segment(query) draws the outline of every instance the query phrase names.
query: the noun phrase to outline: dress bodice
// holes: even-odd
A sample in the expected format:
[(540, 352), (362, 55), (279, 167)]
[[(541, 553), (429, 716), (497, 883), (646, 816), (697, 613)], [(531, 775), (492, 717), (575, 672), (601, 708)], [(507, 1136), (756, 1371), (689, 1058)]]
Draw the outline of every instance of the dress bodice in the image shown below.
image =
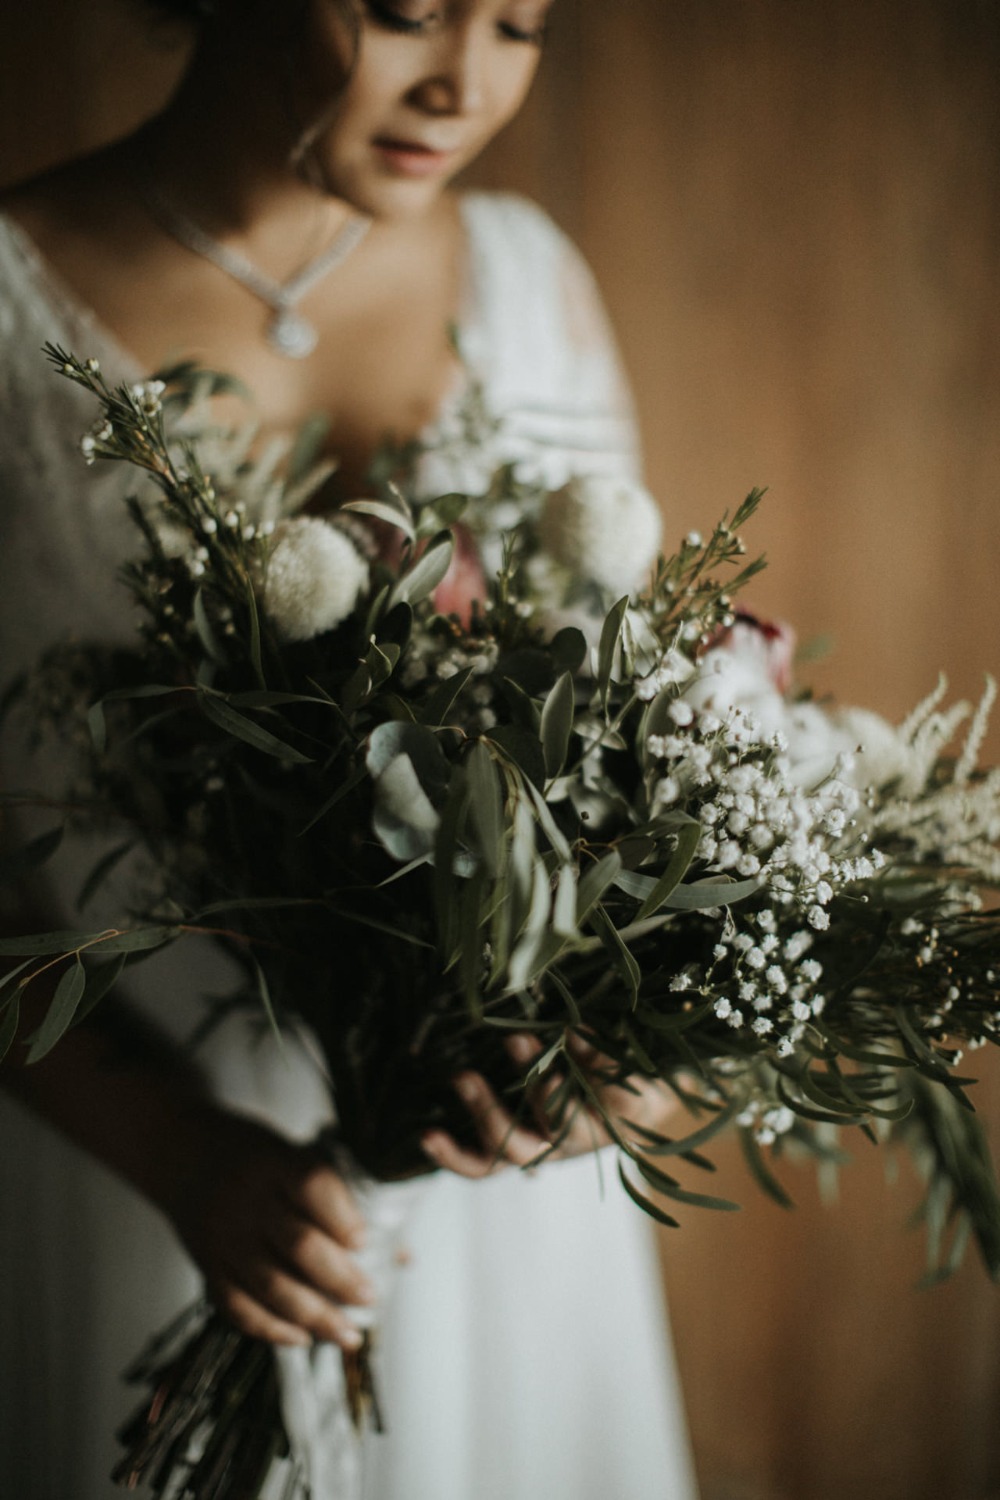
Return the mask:
[[(109, 381), (137, 381), (148, 375), (92, 311), (63, 283), (16, 222), (0, 214), (0, 636), (3, 680), (22, 669), (52, 640), (83, 632), (100, 639), (127, 639), (131, 628), (124, 594), (110, 583), (134, 541), (121, 501), (136, 476), (117, 465), (84, 466), (78, 442), (96, 414), (88, 393), (58, 377), (40, 351), (44, 341), (58, 342), (82, 358), (96, 357)], [(461, 199), (467, 249), (467, 276), (459, 345), (469, 378), (478, 384), (497, 425), (488, 442), (474, 453), (457, 441), (465, 388), (453, 389), (434, 424), (421, 435), (429, 450), (421, 465), (420, 484), (426, 491), (481, 488), (500, 462), (517, 462), (525, 472), (558, 484), (576, 472), (635, 470), (637, 444), (625, 383), (592, 276), (571, 243), (539, 208), (514, 195), (473, 193)], [(512, 517), (497, 517), (496, 525), (509, 525)]]

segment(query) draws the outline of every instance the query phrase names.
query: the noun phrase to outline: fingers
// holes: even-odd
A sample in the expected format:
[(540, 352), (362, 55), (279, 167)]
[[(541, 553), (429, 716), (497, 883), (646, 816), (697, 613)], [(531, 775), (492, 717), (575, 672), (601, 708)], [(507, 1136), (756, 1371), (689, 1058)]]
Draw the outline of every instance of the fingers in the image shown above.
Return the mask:
[(484, 1178), (508, 1165), (505, 1161), (463, 1148), (447, 1132), (435, 1131), (424, 1135), (421, 1143), (424, 1151), (436, 1166), (464, 1177), (474, 1179)]
[(334, 1240), (350, 1249), (360, 1249), (364, 1242), (365, 1228), (364, 1218), (350, 1190), (344, 1181), (321, 1156), (317, 1156), (287, 1192), (287, 1196), (294, 1209)]
[[(485, 1079), (475, 1072), (462, 1073), (453, 1081), (472, 1118), (479, 1141), (478, 1150), (462, 1146), (450, 1134), (437, 1130), (426, 1133), (421, 1143), (435, 1165), (468, 1178), (482, 1178), (510, 1164), (528, 1168), (550, 1158), (561, 1159), (595, 1151), (628, 1134), (624, 1121), (659, 1132), (677, 1104), (664, 1084), (636, 1075), (622, 1081), (616, 1063), (578, 1033), (566, 1032), (565, 1047), (576, 1068), (587, 1075), (595, 1102), (587, 1103), (568, 1073), (555, 1066), (527, 1088), (533, 1116), (533, 1128), (519, 1121), (501, 1101)], [(506, 1041), (508, 1053), (526, 1073), (544, 1050), (541, 1041), (528, 1034), (515, 1034)], [(565, 1089), (569, 1097), (563, 1109), (559, 1096)]]
[(307, 1346), (313, 1341), (305, 1330), (274, 1315), (248, 1294), (236, 1285), (229, 1284), (213, 1292), (214, 1302), (240, 1331), (250, 1337), (285, 1346)]
[(456, 1078), (455, 1085), (472, 1118), (484, 1154), (491, 1159), (503, 1159), (515, 1165), (527, 1166), (534, 1162), (547, 1145), (546, 1137), (521, 1125), (502, 1103), (486, 1080), (478, 1073), (463, 1073)]
[(256, 1122), (233, 1114), (222, 1117), (213, 1136), (203, 1183), (175, 1224), (183, 1241), (203, 1271), (212, 1297), (240, 1329), (251, 1336), (283, 1344), (332, 1341), (347, 1349), (358, 1348), (361, 1337), (347, 1310), (373, 1302), (374, 1292), (350, 1251), (363, 1242), (364, 1219), (348, 1187), (319, 1151), (289, 1142)]
[(469, 1111), (479, 1138), (479, 1150), (464, 1148), (447, 1132), (429, 1131), (422, 1139), (423, 1149), (437, 1166), (468, 1178), (482, 1178), (508, 1165), (531, 1166), (545, 1150), (548, 1143), (544, 1136), (519, 1124), (480, 1074), (466, 1072), (454, 1079), (456, 1089)]
[[(538, 1132), (550, 1145), (549, 1156), (555, 1159), (570, 1157), (598, 1149), (607, 1144), (610, 1138), (596, 1111), (587, 1107), (571, 1088), (567, 1099), (567, 1080), (563, 1071), (554, 1067), (531, 1087), (529, 1096)], [(542, 1054), (543, 1046), (537, 1038), (526, 1034), (517, 1034), (508, 1039), (507, 1050), (514, 1060), (526, 1068)], [(586, 1049), (587, 1058), (598, 1056), (589, 1045)], [(571, 1033), (567, 1038), (567, 1050), (576, 1051), (570, 1045), (574, 1038)]]
[(314, 1224), (306, 1220), (289, 1216), (274, 1222), (267, 1236), (267, 1244), (277, 1261), (294, 1277), (335, 1302), (358, 1306), (370, 1304), (375, 1299), (375, 1290), (350, 1253)]
[[(282, 1334), (278, 1341), (284, 1343), (301, 1343), (315, 1340), (335, 1343), (347, 1350), (358, 1349), (363, 1337), (345, 1309), (330, 1302), (327, 1298), (272, 1263), (261, 1260), (252, 1262), (241, 1271), (240, 1275), (224, 1282), (216, 1297), (223, 1309), (243, 1330), (259, 1337), (271, 1338), (276, 1329)], [(257, 1332), (258, 1327), (271, 1330)]]
[[(555, 1065), (530, 1090), (539, 1131), (553, 1141), (552, 1157), (558, 1159), (601, 1149), (615, 1139), (612, 1129), (624, 1114), (641, 1123), (660, 1121), (664, 1116), (663, 1099), (652, 1082), (636, 1077), (619, 1083), (616, 1063), (578, 1032), (566, 1030), (563, 1041), (565, 1051), (580, 1072), (586, 1074), (592, 1094), (601, 1104), (589, 1103), (563, 1069)], [(508, 1051), (515, 1061), (527, 1068), (544, 1050), (538, 1038), (519, 1033), (508, 1040)]]

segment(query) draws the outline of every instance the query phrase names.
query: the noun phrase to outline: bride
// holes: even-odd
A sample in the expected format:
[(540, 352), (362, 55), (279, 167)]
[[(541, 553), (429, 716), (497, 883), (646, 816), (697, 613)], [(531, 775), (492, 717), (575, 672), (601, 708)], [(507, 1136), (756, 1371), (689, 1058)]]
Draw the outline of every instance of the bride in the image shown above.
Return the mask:
[[(291, 432), (321, 412), (340, 466), (325, 499), (331, 505), (360, 492), (371, 456), (385, 436), (439, 438), (456, 416), (471, 371), (498, 420), (492, 462), (513, 461), (555, 483), (579, 471), (632, 472), (638, 461), (627, 396), (594, 284), (574, 249), (539, 209), (516, 197), (449, 192), (452, 179), (520, 108), (540, 60), (550, 0), (156, 0), (159, 12), (200, 22), (193, 62), (170, 106), (135, 136), (9, 192), (0, 203), (0, 677), (12, 678), (48, 643), (71, 634), (127, 641), (128, 613), (107, 583), (128, 547), (120, 471), (81, 468), (78, 437), (93, 415), (77, 389), (52, 378), (38, 347), (49, 338), (99, 362), (109, 380), (135, 380), (181, 355), (236, 373), (254, 393), (262, 436)], [(197, 1023), (203, 996), (226, 983), (211, 953), (146, 967), (129, 1008), (100, 1009), (37, 1067), (4, 1066), (0, 1122), (0, 1492), (26, 1500), (100, 1500), (112, 1493), (113, 1433), (133, 1404), (118, 1375), (152, 1329), (190, 1298), (200, 1272), (213, 1298), (244, 1332), (290, 1348), (358, 1342), (348, 1308), (373, 1296), (355, 1256), (365, 1237), (364, 1212), (346, 1183), (308, 1145), (329, 1108), (305, 1051), (262, 1045), (234, 1020), (193, 1057), (181, 1044)], [(410, 1255), (384, 1310), (383, 1391), (391, 1431), (368, 1444), (362, 1487), (369, 1500), (691, 1500), (694, 1488), (647, 1225), (617, 1190), (601, 1189), (591, 1120), (579, 1120), (554, 1163), (532, 1177), (511, 1169), (537, 1155), (542, 1138), (512, 1123), (481, 1077), (455, 1080), (479, 1130), (477, 1153), (438, 1133), (423, 1143), (438, 1168), (407, 1230)], [(70, 893), (51, 889), (9, 919), (72, 923)], [(24, 786), (36, 771), (8, 750), (5, 783)], [(429, 462), (426, 484), (448, 485), (448, 460)], [(313, 1500), (341, 1500), (340, 1491), (314, 1474)]]

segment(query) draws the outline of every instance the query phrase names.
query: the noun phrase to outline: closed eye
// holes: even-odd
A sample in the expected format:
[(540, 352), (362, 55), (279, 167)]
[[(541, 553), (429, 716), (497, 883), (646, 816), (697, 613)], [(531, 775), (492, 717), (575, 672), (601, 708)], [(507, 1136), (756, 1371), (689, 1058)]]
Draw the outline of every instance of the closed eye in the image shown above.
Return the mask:
[(548, 22), (546, 21), (531, 30), (524, 29), (507, 22), (501, 22), (498, 26), (500, 33), (509, 40), (521, 43), (542, 46), (548, 36)]
[[(436, 10), (421, 18), (409, 18), (382, 0), (366, 0), (365, 8), (372, 20), (381, 27), (405, 35), (418, 36), (441, 18), (440, 12)], [(516, 43), (542, 46), (547, 34), (547, 21), (531, 29), (518, 26), (511, 22), (501, 21), (497, 23), (498, 32), (506, 39)]]
[(438, 18), (437, 13), (418, 19), (409, 19), (394, 9), (391, 5), (382, 3), (381, 0), (366, 0), (365, 8), (373, 21), (386, 29), (409, 35), (417, 35), (424, 31), (429, 24)]

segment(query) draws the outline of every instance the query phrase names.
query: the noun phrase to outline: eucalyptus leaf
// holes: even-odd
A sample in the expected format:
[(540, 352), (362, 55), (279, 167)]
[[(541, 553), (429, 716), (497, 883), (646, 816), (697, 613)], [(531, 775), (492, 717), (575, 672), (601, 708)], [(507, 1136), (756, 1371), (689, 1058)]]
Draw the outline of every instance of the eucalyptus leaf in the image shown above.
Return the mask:
[(658, 882), (656, 878), (631, 869), (624, 869), (619, 871), (614, 882), (615, 886), (633, 899), (641, 903), (649, 897), (656, 888)]
[(472, 1016), (478, 1019), (481, 1015), (480, 982), (483, 971), (484, 941), (483, 899), (487, 882), (485, 872), (480, 870), (463, 882), (459, 898), (459, 979), (466, 1004)]
[(588, 921), (609, 953), (622, 979), (632, 1007), (636, 1006), (641, 975), (640, 966), (611, 919), (601, 905), (597, 903), (588, 915)]
[(754, 895), (762, 888), (762, 881), (755, 877), (739, 881), (727, 881), (715, 879), (695, 882), (688, 885), (679, 885), (659, 904), (672, 910), (696, 911), (733, 905)]
[[(8, 969), (0, 975), (0, 995), (6, 989), (16, 984), (19, 977), (31, 963), (31, 957), (24, 959), (21, 963)], [(9, 996), (7, 1000), (0, 999), (0, 1006), (9, 1003)]]
[(513, 949), (509, 964), (508, 988), (514, 991), (526, 988), (534, 978), (537, 971), (537, 961), (548, 924), (551, 900), (550, 883), (548, 873), (542, 860), (536, 857), (533, 867), (532, 878), (531, 900), (526, 922)]
[(389, 594), (389, 609), (402, 600), (412, 605), (428, 597), (444, 578), (450, 566), (454, 551), (454, 540), (450, 532), (445, 531), (437, 534), (429, 543), (425, 551), (398, 579)]
[(347, 796), (368, 778), (367, 767), (362, 764), (354, 767), (335, 790), (319, 807), (310, 819), (299, 831), (299, 836), (305, 836)]
[(250, 640), (249, 645), (251, 661), (256, 678), (262, 689), (267, 687), (263, 664), (262, 637), (260, 615), (252, 580), (247, 576), (244, 586), (244, 597), (250, 629)]
[(2, 1020), (0, 1020), (0, 1064), (3, 1061), (16, 1039), (20, 1016), (20, 992), (16, 991), (4, 1005)]
[(450, 782), (434, 844), (434, 874), (433, 885), (439, 949), (446, 968), (453, 962), (459, 937), (455, 861), (468, 812), (470, 797), (467, 777), (463, 767), (458, 767), (455, 771)]
[(223, 696), (203, 688), (198, 691), (199, 706), (206, 717), (222, 730), (253, 748), (277, 759), (294, 764), (309, 764), (312, 758), (271, 733), (255, 722), (231, 707)]
[(435, 498), (422, 507), (421, 520), (426, 514), (428, 522), (433, 522), (438, 527), (451, 527), (460, 520), (468, 508), (469, 500), (468, 496), (455, 492)]
[(680, 1228), (679, 1221), (673, 1217), (639, 1190), (630, 1179), (620, 1160), (618, 1166), (619, 1178), (626, 1192), (633, 1202), (648, 1215), (665, 1227)]
[(552, 689), (556, 676), (552, 659), (547, 651), (532, 646), (504, 653), (498, 662), (497, 669), (499, 677), (515, 683), (529, 698), (542, 697)]
[(476, 835), (477, 848), (490, 875), (495, 878), (499, 872), (503, 858), (505, 830), (501, 790), (496, 766), (484, 742), (479, 741), (473, 747), (465, 762), (470, 798), (470, 820)]
[(651, 736), (664, 736), (674, 732), (675, 726), (670, 711), (677, 698), (677, 690), (672, 687), (665, 687), (660, 690), (648, 705), (644, 713), (638, 741), (644, 746)]
[(409, 754), (400, 753), (386, 764), (374, 781), (373, 830), (387, 852), (400, 862), (409, 862), (430, 854), (434, 849), (440, 821), (438, 812), (423, 786)]
[(621, 860), (617, 851), (612, 850), (598, 861), (587, 868), (579, 880), (576, 919), (578, 925), (582, 925), (597, 902), (601, 901), (611, 886), (617, 882), (621, 874)]
[(527, 784), (527, 792), (534, 809), (539, 827), (559, 860), (569, 864), (573, 859), (573, 854), (568, 841), (557, 825), (551, 809), (541, 789), (530, 780)]
[(764, 1192), (783, 1208), (790, 1210), (796, 1205), (767, 1165), (752, 1130), (748, 1128), (742, 1128), (739, 1132), (740, 1143), (747, 1163), (757, 1183)]
[(617, 601), (607, 614), (602, 629), (598, 650), (597, 688), (602, 704), (607, 707), (608, 698), (616, 654), (620, 639), (622, 624), (630, 601), (627, 595)]
[(390, 678), (400, 657), (400, 646), (393, 642), (378, 643), (372, 640), (365, 660), (370, 673), (373, 688), (378, 689)]
[(676, 891), (694, 858), (702, 837), (701, 824), (691, 823), (680, 829), (677, 835), (677, 846), (664, 871), (636, 914), (635, 921), (642, 921), (658, 912)]
[(28, 1064), (36, 1063), (53, 1048), (71, 1024), (86, 987), (86, 971), (78, 957), (60, 977), (47, 1011), (30, 1045), (27, 1057)]
[(488, 737), (522, 773), (528, 785), (541, 789), (545, 782), (545, 769), (543, 752), (537, 736), (517, 725), (500, 725), (490, 730)]
[(412, 762), (424, 791), (436, 805), (444, 798), (449, 784), (449, 765), (442, 750), (439, 738), (429, 727), (398, 721), (391, 721), (375, 727), (368, 739), (365, 761), (368, 772), (375, 781), (399, 755), (405, 754)]
[(566, 1007), (566, 1012), (571, 1025), (578, 1028), (582, 1023), (582, 1018), (577, 1000), (572, 991), (555, 968), (551, 967), (547, 970), (546, 979), (556, 990)]
[(416, 532), (409, 509), (404, 510), (400, 504), (374, 499), (361, 499), (345, 503), (341, 508), (346, 511), (368, 515), (386, 523), (402, 531), (410, 542), (416, 541)]
[(206, 609), (203, 589), (199, 588), (195, 593), (193, 601), (193, 619), (198, 637), (208, 657), (214, 662), (220, 665), (225, 665), (227, 658), (217, 638)]
[(460, 670), (450, 677), (438, 683), (431, 691), (421, 706), (418, 716), (419, 722), (431, 726), (439, 726), (446, 723), (456, 701), (473, 674), (473, 668), (469, 667)]
[[(508, 954), (512, 943), (521, 930), (526, 919), (531, 899), (536, 848), (535, 832), (532, 818), (523, 796), (513, 794), (512, 799), (512, 817), (510, 843), (506, 869), (507, 898), (498, 921), (501, 925), (503, 950)], [(495, 965), (493, 979), (497, 983), (503, 970)]]
[(578, 907), (577, 871), (575, 866), (570, 864), (562, 864), (559, 869), (552, 909), (552, 924), (554, 932), (558, 937), (570, 940), (576, 937), (578, 932), (577, 905)]
[(155, 950), (168, 945), (181, 935), (182, 930), (179, 926), (162, 924), (145, 926), (123, 931), (113, 932), (86, 945), (88, 951), (96, 955), (119, 954), (134, 954)]
[(559, 630), (550, 642), (550, 652), (556, 670), (575, 674), (580, 671), (587, 659), (589, 648), (586, 638), (581, 630), (571, 625)]
[(645, 1153), (659, 1158), (675, 1156), (685, 1158), (695, 1153), (698, 1148), (712, 1140), (729, 1127), (743, 1109), (743, 1100), (733, 1099), (714, 1115), (706, 1124), (678, 1139), (663, 1138), (624, 1118), (622, 1123), (650, 1142), (644, 1146)]
[(92, 964), (87, 969), (86, 991), (78, 1007), (76, 1015), (76, 1024), (82, 1022), (91, 1012), (112, 990), (124, 971), (128, 961), (128, 955), (123, 953), (106, 963)]
[(538, 705), (519, 683), (510, 677), (503, 677), (501, 685), (514, 725), (521, 728), (536, 738), (540, 738), (541, 730), (541, 713)]
[(540, 734), (547, 776), (552, 780), (563, 770), (573, 727), (575, 703), (575, 687), (572, 673), (566, 670), (558, 680), (545, 702), (541, 715)]
[(636, 1167), (649, 1185), (675, 1202), (702, 1209), (723, 1212), (738, 1212), (741, 1206), (733, 1201), (716, 1196), (698, 1193), (682, 1188), (676, 1180), (658, 1168), (644, 1156), (637, 1154), (632, 1157)]
[(369, 696), (372, 690), (372, 681), (370, 671), (365, 662), (360, 662), (354, 672), (348, 677), (341, 690), (341, 709), (349, 719)]

